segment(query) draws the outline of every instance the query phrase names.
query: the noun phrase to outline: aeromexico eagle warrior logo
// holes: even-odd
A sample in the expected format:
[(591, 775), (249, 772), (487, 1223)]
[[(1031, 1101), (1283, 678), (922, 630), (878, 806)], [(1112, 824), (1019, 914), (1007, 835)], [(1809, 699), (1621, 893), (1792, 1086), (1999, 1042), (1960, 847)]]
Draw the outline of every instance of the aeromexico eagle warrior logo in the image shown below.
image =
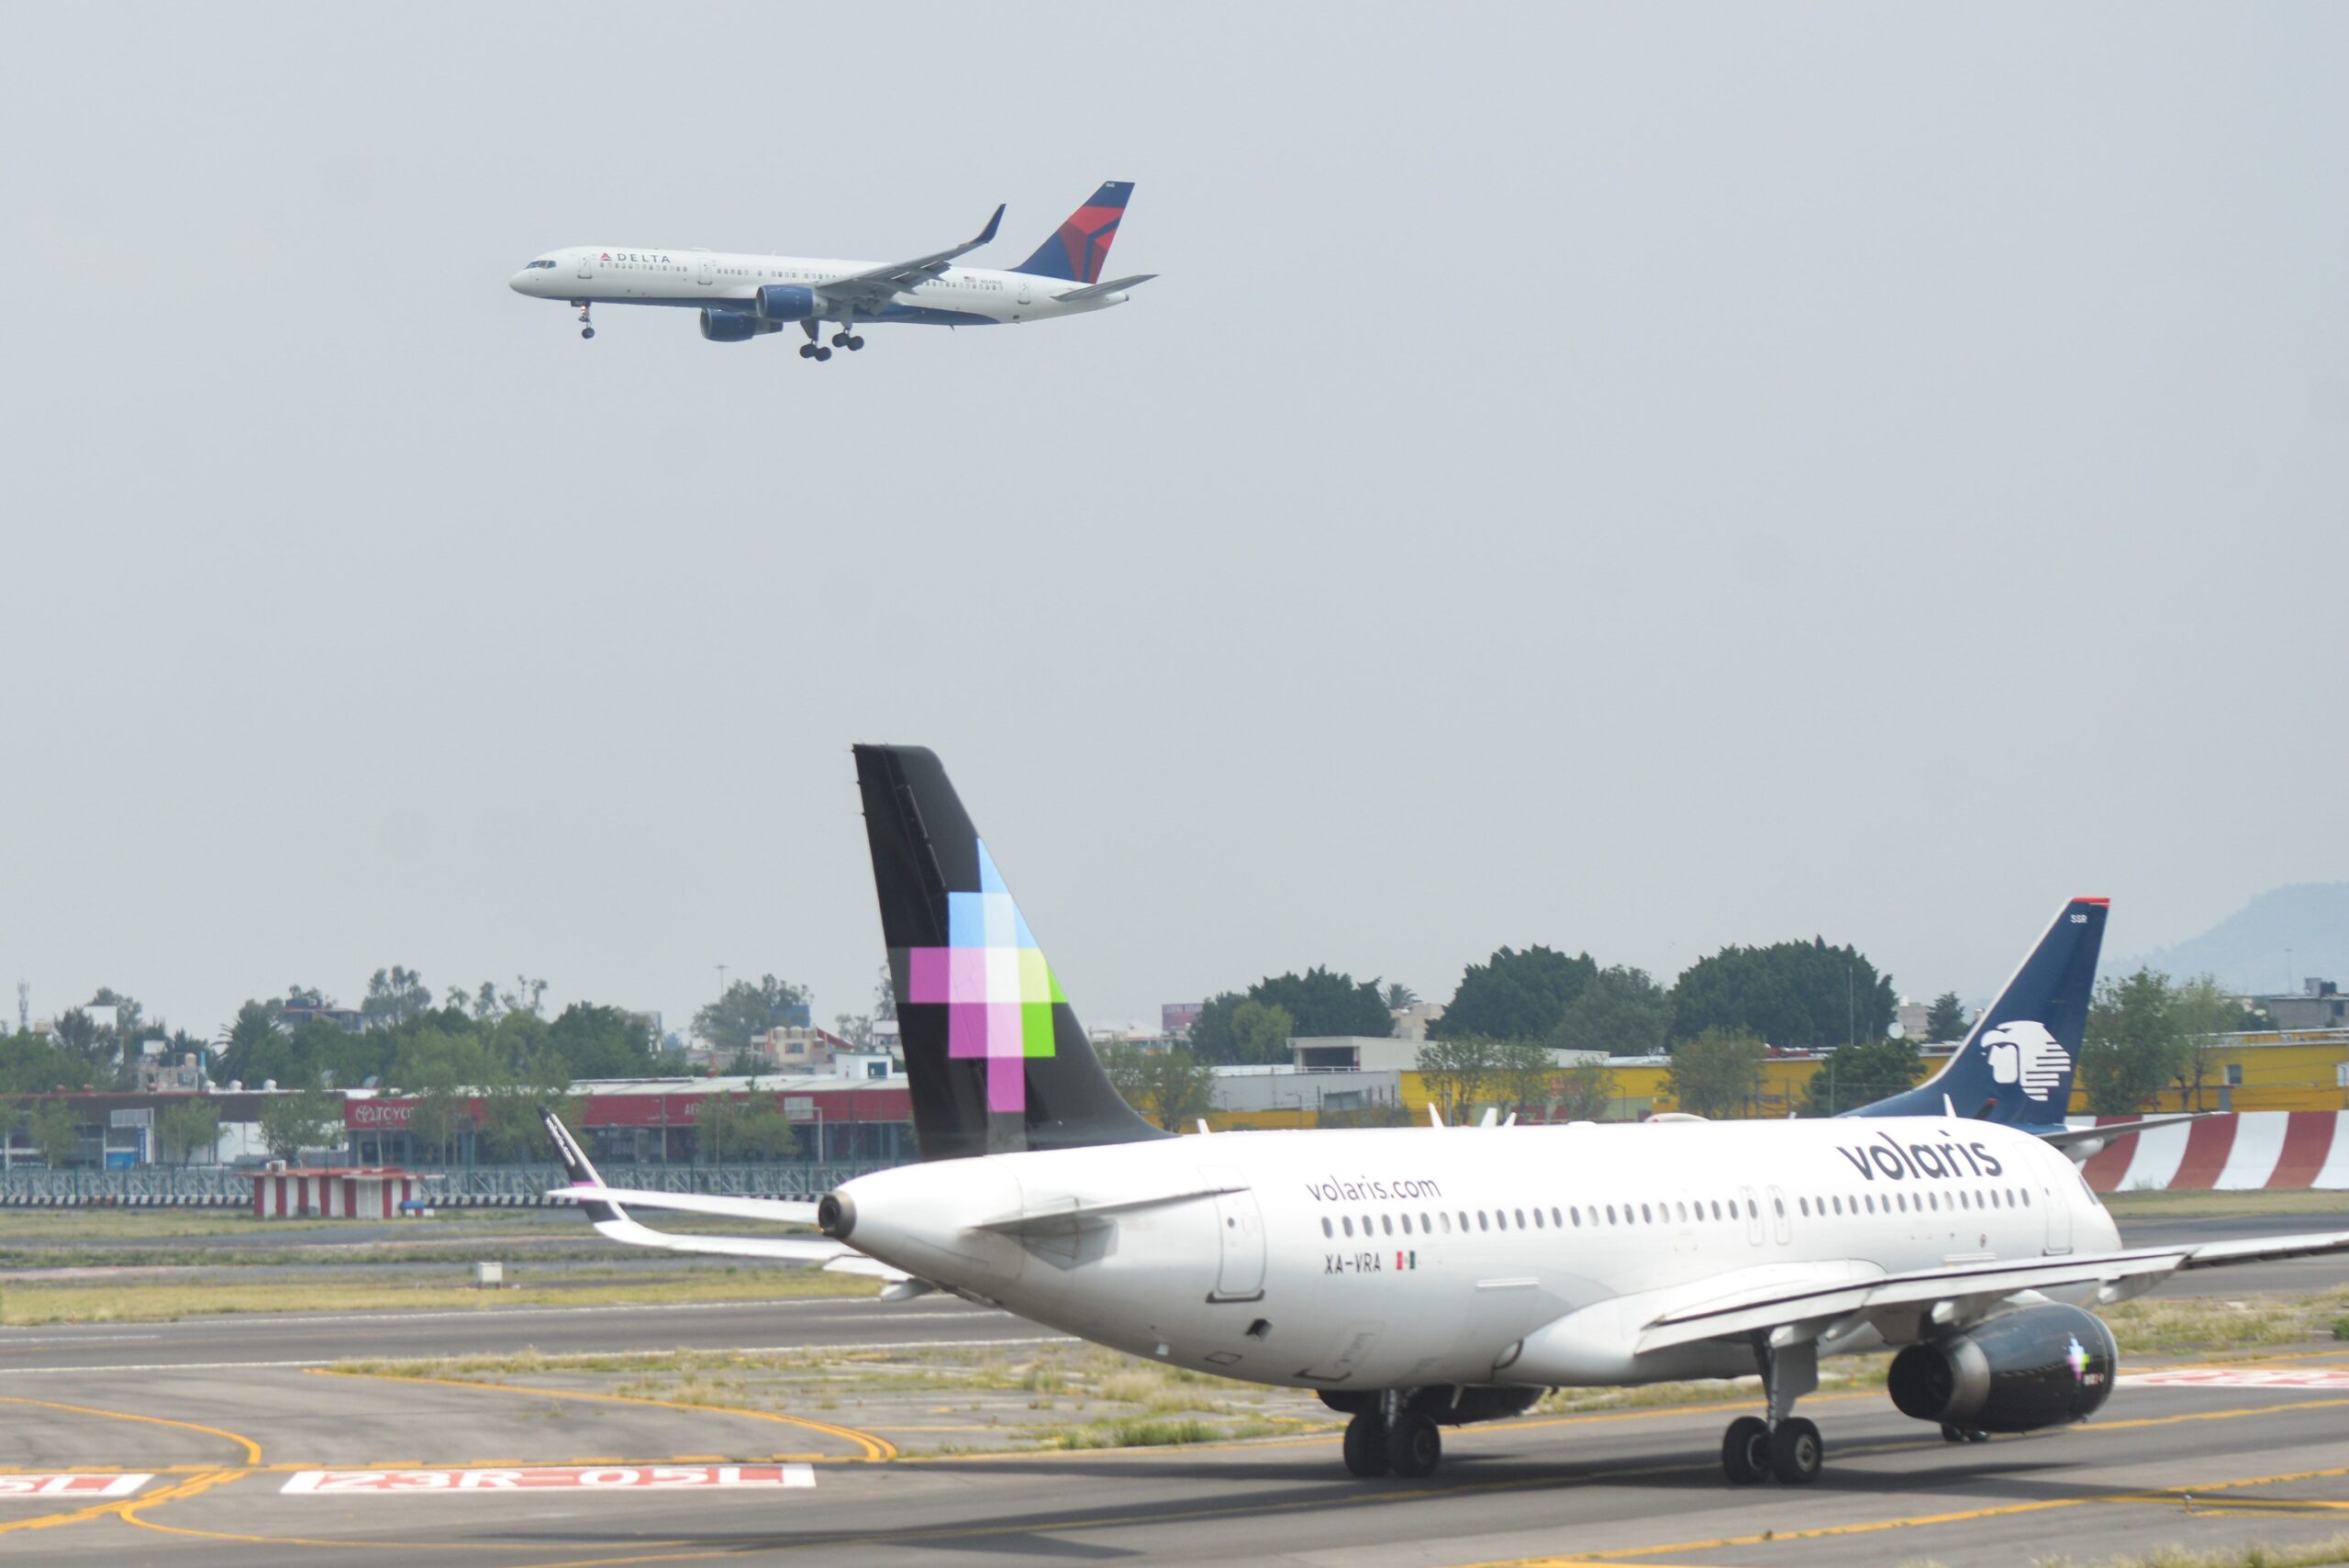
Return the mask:
[(2045, 1102), (2072, 1065), (2069, 1054), (2040, 1022), (2018, 1019), (1987, 1031), (1982, 1038), (1992, 1076), (1996, 1084), (2019, 1084), (2025, 1095), (2034, 1101)]
[(948, 1009), (949, 1059), (985, 1061), (989, 1111), (1021, 1112), (1026, 1108), (1024, 1061), (1054, 1056), (1054, 1008), (1066, 999), (983, 843), (977, 844), (980, 890), (949, 893), (949, 946), (908, 949), (908, 998), (911, 1003), (944, 1005)]

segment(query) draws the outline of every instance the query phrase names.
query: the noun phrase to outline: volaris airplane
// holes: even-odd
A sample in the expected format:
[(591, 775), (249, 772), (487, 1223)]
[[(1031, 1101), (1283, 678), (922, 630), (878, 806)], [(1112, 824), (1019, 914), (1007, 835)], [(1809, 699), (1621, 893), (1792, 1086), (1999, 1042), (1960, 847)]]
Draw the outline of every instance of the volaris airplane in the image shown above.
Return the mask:
[[(510, 287), (530, 297), (565, 301), (577, 310), (583, 339), (594, 339), (594, 305), (648, 305), (698, 309), (700, 334), (713, 342), (740, 342), (797, 326), (806, 334), (800, 356), (828, 361), (834, 349), (862, 350), (866, 323), (974, 326), (1033, 321), (1097, 311), (1127, 302), (1130, 290), (1157, 274), (1138, 274), (1104, 282), (1099, 276), (1133, 189), (1131, 182), (1107, 182), (1018, 267), (1006, 271), (953, 266), (955, 260), (994, 240), (1005, 209), (999, 206), (980, 235), (960, 245), (903, 261), (886, 263), (675, 249), (582, 246), (545, 252), (513, 275)], [(821, 341), (824, 323), (837, 324), (829, 342)]]
[[(1144, 1358), (1257, 1383), (1308, 1388), (1349, 1417), (1341, 1454), (1353, 1474), (1427, 1476), (1440, 1462), (1441, 1428), (1522, 1413), (1548, 1388), (1761, 1374), (1765, 1412), (1729, 1424), (1721, 1461), (1732, 1483), (1812, 1481), (1824, 1457), (1819, 1428), (1794, 1413), (1824, 1357), (1891, 1349), (1890, 1399), (1955, 1442), (2079, 1421), (2099, 1409), (2113, 1388), (2117, 1345), (2091, 1307), (2129, 1299), (2180, 1272), (2349, 1250), (2349, 1231), (2129, 1248), (2066, 1153), (2062, 1120), (2107, 912), (2103, 899), (2072, 900), (1935, 1080), (1860, 1116), (1812, 1120), (1230, 1132), (1174, 1138), (1135, 1115), (1112, 1088), (1019, 905), (931, 751), (862, 745), (855, 754), (922, 1162), (854, 1178), (815, 1203), (629, 1191), (607, 1187), (560, 1119), (546, 1118), (573, 1184), (562, 1189), (607, 1237), (683, 1251), (800, 1261), (886, 1278), (888, 1299), (940, 1289)], [(818, 1226), (821, 1236), (720, 1237), (662, 1233), (629, 1218), (631, 1206)]]

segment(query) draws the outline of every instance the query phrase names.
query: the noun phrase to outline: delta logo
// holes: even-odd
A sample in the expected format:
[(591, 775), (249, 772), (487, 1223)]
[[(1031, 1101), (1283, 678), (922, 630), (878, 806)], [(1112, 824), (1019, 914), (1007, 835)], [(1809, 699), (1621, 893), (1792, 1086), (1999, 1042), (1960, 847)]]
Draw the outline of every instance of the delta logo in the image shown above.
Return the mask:
[(602, 252), (599, 257), (600, 261), (607, 263), (673, 264), (673, 259), (664, 253), (637, 252)]

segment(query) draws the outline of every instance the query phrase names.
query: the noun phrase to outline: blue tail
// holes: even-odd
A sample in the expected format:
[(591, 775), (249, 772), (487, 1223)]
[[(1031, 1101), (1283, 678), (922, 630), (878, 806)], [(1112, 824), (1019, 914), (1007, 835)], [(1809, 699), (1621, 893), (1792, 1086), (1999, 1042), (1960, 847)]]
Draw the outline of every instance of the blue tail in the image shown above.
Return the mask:
[(1103, 265), (1133, 189), (1132, 182), (1107, 182), (1015, 271), (1088, 285), (1099, 283)]
[(1860, 1117), (1940, 1116), (1950, 1114), (2043, 1132), (2062, 1129), (2088, 1013), (2110, 900), (2076, 897), (2067, 904), (1962, 1044), (1934, 1077), (1912, 1090), (1842, 1114)]

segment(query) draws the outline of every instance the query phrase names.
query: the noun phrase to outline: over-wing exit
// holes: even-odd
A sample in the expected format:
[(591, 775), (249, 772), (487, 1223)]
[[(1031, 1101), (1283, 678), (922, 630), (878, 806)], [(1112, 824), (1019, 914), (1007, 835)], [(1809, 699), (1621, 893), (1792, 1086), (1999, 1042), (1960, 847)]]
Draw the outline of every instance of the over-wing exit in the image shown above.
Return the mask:
[[(1138, 274), (1102, 282), (1104, 263), (1134, 188), (1131, 182), (1107, 182), (1017, 267), (1007, 271), (953, 266), (955, 260), (994, 240), (1005, 209), (1000, 205), (979, 235), (962, 244), (907, 261), (885, 263), (691, 250), (589, 245), (549, 251), (531, 261), (509, 280), (514, 291), (531, 297), (566, 302), (577, 311), (583, 339), (595, 337), (591, 308), (597, 304), (680, 306), (697, 309), (700, 335), (714, 342), (740, 342), (797, 326), (805, 335), (800, 357), (828, 361), (834, 349), (862, 350), (865, 323), (968, 326), (1019, 323), (1096, 311), (1126, 302), (1132, 289), (1156, 274)], [(837, 328), (825, 341), (822, 328), (829, 322)]]

